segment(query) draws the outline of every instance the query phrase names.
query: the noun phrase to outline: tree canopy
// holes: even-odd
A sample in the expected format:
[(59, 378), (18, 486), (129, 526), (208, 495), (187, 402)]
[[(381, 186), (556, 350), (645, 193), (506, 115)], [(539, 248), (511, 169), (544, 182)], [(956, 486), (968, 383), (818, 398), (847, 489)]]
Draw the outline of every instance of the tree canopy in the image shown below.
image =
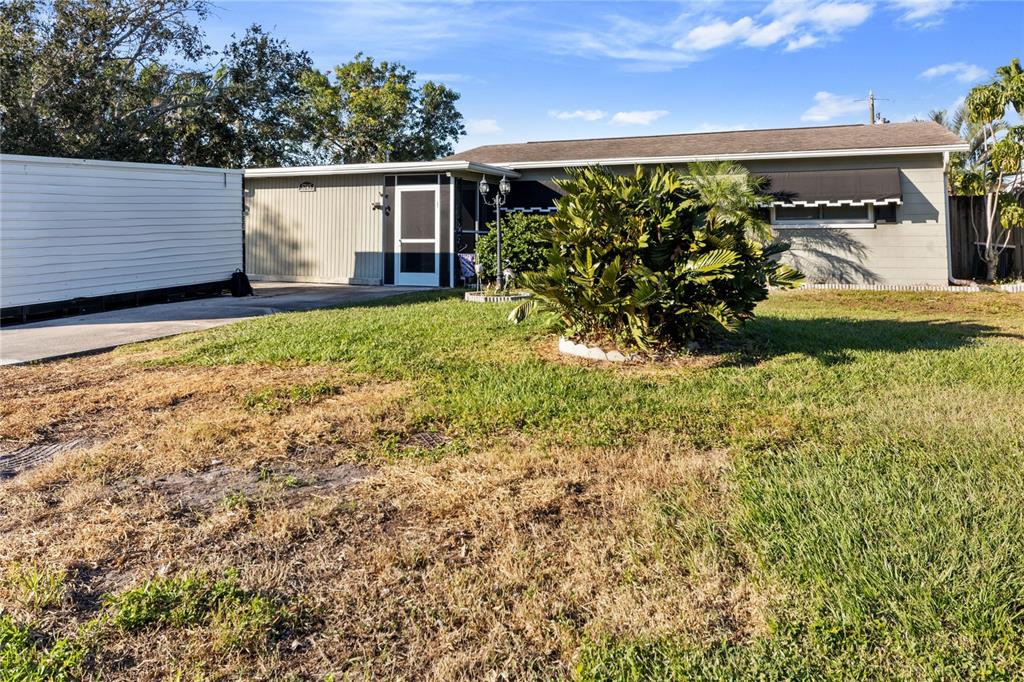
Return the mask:
[(949, 170), (951, 190), (958, 195), (983, 198), (985, 203), (985, 226), (979, 227), (972, 223), (980, 256), (987, 266), (987, 280), (995, 279), (1001, 253), (1007, 248), (1012, 230), (1024, 228), (1024, 124), (1011, 125), (1005, 120), (1007, 109), (1013, 109), (1019, 117), (1024, 114), (1024, 72), (1018, 59), (1012, 59), (1009, 64), (998, 68), (992, 81), (972, 89), (966, 98), (962, 118), (964, 129), (970, 131), (971, 152), (952, 156)]
[(454, 144), (465, 131), (461, 116), (454, 105), (460, 96), (445, 86), (429, 81), (417, 88), (414, 72), (399, 63), (377, 61), (359, 52), (351, 62), (335, 67), (331, 73), (310, 72), (303, 76), (302, 85), (308, 96), (304, 102), (307, 120), (311, 121), (312, 142), (324, 162), (347, 163), (432, 159), (452, 153)]
[(316, 161), (425, 160), (448, 154), (464, 129), (456, 105), (459, 95), (441, 84), (415, 82), (415, 72), (397, 63), (377, 62), (361, 54), (326, 75), (315, 70), (310, 56), (253, 24), (218, 52), (206, 44), (201, 24), (211, 10), (207, 0), (6, 0), (0, 7), (0, 137), (6, 153), (234, 167), (292, 165)]

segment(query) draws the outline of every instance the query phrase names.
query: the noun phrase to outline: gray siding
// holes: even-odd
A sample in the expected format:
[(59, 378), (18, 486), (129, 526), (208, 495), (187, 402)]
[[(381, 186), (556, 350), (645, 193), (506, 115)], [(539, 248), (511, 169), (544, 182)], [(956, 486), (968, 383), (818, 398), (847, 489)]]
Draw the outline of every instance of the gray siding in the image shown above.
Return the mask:
[[(816, 170), (896, 167), (900, 169), (903, 203), (896, 210), (897, 223), (857, 229), (779, 230), (777, 236), (791, 243), (793, 249), (783, 257), (806, 274), (810, 283), (835, 283), (909, 285), (914, 284), (946, 285), (948, 278), (948, 241), (946, 221), (946, 202), (941, 154), (764, 161), (743, 164), (752, 172), (777, 172), (789, 170)], [(545, 170), (524, 171), (521, 180), (547, 181), (554, 177), (563, 177), (565, 172)]]
[[(383, 278), (382, 233), (382, 214), (371, 207), (382, 199), (383, 175), (360, 174), (356, 175), (297, 176), (270, 178), (246, 178), (246, 269), (251, 278), (285, 281), (363, 284), (380, 284)], [(316, 191), (298, 191), (302, 182), (313, 182)]]
[(0, 307), (11, 307), (227, 280), (242, 264), (241, 172), (144, 164), (0, 155)]
[(791, 243), (791, 250), (783, 259), (805, 272), (809, 283), (879, 284), (884, 285), (947, 285), (949, 268), (948, 234), (946, 222), (946, 199), (941, 154), (897, 157), (879, 157), (855, 159), (820, 159), (747, 165), (751, 171), (813, 170), (899, 167), (903, 202), (896, 210), (896, 223), (860, 229), (777, 230), (778, 237)]

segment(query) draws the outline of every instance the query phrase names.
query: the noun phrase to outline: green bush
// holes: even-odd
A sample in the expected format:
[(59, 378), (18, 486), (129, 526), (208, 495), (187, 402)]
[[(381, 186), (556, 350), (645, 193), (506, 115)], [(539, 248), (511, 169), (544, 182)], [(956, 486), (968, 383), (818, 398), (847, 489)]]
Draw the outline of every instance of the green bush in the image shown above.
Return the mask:
[(774, 258), (789, 247), (769, 242), (772, 234), (760, 208), (768, 199), (760, 194), (758, 184), (736, 163), (692, 164), (687, 175), (667, 166), (648, 171), (639, 165), (633, 175), (616, 175), (598, 166), (575, 170), (559, 184), (566, 193), (558, 202), (558, 211), (549, 219), (541, 237), (549, 243), (546, 269), (523, 275), (522, 283), (535, 297), (512, 312), (512, 319), (518, 320), (537, 307), (551, 314), (556, 324), (567, 336), (581, 340), (650, 350), (681, 345), (735, 325), (751, 317), (757, 302), (767, 297), (768, 286), (791, 287), (802, 281), (802, 275)]
[[(510, 269), (517, 275), (538, 270), (546, 265), (545, 251), (548, 245), (543, 236), (548, 216), (516, 212), (502, 215), (501, 225), (502, 239), (502, 257), (503, 269)], [(489, 231), (478, 239), (476, 250), (476, 262), (483, 266), (485, 278), (492, 281), (496, 278), (496, 234), (495, 225), (492, 221), (489, 225)]]

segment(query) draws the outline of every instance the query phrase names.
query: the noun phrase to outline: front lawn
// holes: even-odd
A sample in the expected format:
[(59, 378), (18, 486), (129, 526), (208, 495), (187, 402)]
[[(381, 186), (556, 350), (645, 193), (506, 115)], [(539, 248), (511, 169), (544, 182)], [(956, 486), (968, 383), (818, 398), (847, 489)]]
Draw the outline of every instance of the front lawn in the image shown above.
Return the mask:
[(0, 662), (24, 672), (119, 679), (174, 676), (466, 679), (574, 677), (578, 679), (1016, 678), (1024, 673), (1024, 299), (1015, 295), (804, 291), (775, 294), (758, 308), (758, 318), (718, 348), (662, 367), (599, 366), (560, 357), (536, 320), (515, 327), (504, 321), (509, 307), (467, 304), (446, 293), (424, 293), (358, 307), (269, 317), (87, 358), (0, 371), (0, 438), (27, 443), (85, 439), (91, 445), (0, 486)]

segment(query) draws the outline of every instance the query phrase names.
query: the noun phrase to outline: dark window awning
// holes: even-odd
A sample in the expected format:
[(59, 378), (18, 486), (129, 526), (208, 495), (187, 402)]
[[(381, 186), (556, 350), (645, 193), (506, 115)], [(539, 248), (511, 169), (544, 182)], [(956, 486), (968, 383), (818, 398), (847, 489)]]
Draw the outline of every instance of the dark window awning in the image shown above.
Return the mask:
[(875, 169), (812, 171), (800, 171), (759, 174), (767, 180), (764, 191), (774, 197), (772, 204), (776, 206), (851, 205), (880, 204), (902, 204), (899, 169), (893, 168)]

